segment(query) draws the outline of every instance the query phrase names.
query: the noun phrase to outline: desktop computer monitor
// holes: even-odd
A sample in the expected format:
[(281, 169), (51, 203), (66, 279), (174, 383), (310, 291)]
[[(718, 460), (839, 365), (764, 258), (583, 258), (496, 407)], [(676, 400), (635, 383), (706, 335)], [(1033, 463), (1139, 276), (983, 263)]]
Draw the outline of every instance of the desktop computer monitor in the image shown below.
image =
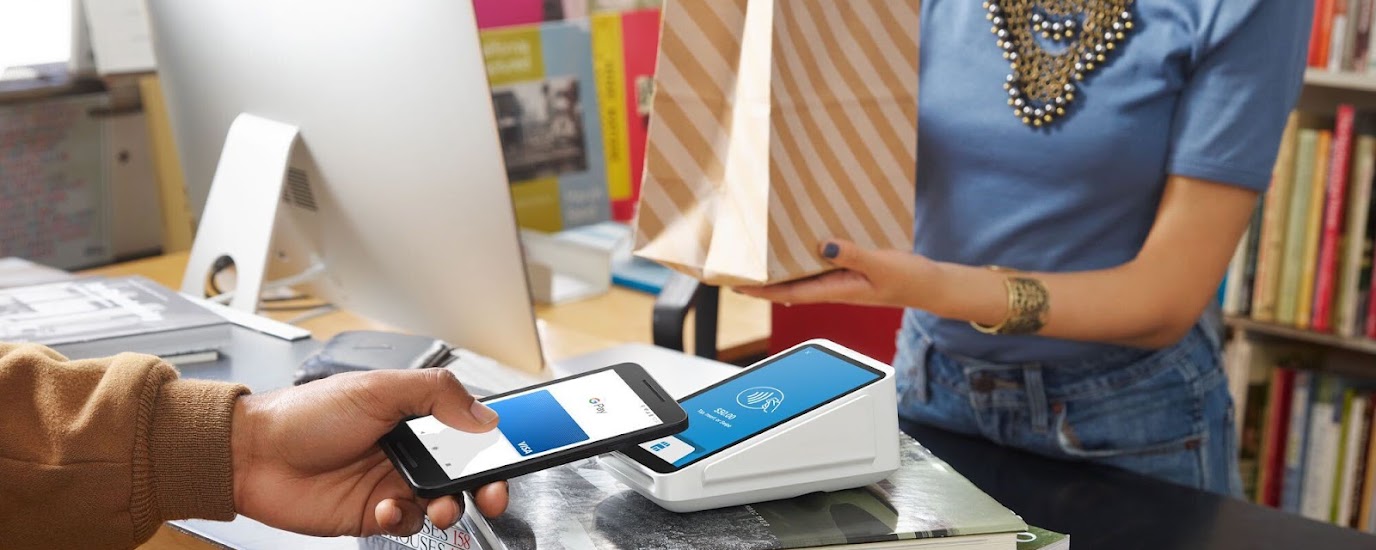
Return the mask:
[(308, 284), (310, 291), (334, 304), (404, 330), (434, 336), (516, 368), (537, 372), (544, 365), (472, 2), (468, 0), (149, 0), (148, 8), (158, 69), (193, 210), (205, 204), (182, 291), (201, 290), (211, 262), (228, 256), (237, 268), (236, 305), (255, 310), (262, 277), (269, 273), (315, 272)]

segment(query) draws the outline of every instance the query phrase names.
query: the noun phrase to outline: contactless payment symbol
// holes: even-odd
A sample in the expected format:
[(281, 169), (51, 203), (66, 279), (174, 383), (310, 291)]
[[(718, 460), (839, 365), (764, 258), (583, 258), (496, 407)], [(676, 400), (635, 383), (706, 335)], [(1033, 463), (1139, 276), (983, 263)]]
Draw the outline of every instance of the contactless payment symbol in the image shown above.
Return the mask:
[(772, 412), (780, 406), (785, 398), (784, 393), (776, 388), (764, 386), (747, 388), (738, 394), (736, 400), (740, 406), (751, 409), (756, 409), (766, 412)]

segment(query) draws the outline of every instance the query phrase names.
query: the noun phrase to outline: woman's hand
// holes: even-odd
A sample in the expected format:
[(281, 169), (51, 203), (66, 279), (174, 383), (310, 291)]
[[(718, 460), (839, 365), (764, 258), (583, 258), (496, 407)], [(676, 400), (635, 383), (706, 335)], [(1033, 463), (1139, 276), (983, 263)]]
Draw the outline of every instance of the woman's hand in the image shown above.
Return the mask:
[(930, 290), (938, 287), (938, 282), (942, 276), (941, 264), (908, 251), (866, 249), (844, 240), (828, 240), (821, 245), (821, 256), (842, 269), (806, 279), (759, 287), (740, 287), (736, 289), (743, 294), (786, 304), (827, 303), (846, 303), (859, 305), (921, 308), (935, 297)]
[[(236, 511), (270, 526), (312, 535), (333, 536), (341, 535), (364, 536), (385, 533), (407, 535), (418, 532), (426, 515), (440, 529), (453, 525), (463, 513), (462, 501), (452, 496), (431, 500), (417, 498), (376, 443), (406, 417), (433, 415), (446, 425), (468, 432), (485, 432), (497, 427), (497, 414), (475, 400), (447, 369), (422, 369), (344, 373), (296, 387), (241, 398), (235, 408), (231, 429)], [(501, 513), (507, 505), (506, 485), (499, 482), (473, 492), (480, 511), (490, 517)]]

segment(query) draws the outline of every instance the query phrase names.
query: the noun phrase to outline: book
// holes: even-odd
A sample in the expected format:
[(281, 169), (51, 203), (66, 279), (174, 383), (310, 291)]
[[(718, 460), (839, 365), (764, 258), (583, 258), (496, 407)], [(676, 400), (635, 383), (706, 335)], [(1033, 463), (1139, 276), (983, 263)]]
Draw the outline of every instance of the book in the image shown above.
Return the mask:
[(484, 29), (532, 24), (569, 18), (583, 17), (587, 13), (575, 11), (566, 14), (566, 2), (558, 0), (472, 0), (478, 29)]
[(1252, 297), (1255, 291), (1255, 281), (1258, 262), (1257, 251), (1259, 247), (1262, 219), (1264, 211), (1265, 195), (1263, 194), (1253, 211), (1253, 215), (1243, 240), (1245, 249), (1239, 289), (1238, 315), (1248, 316), (1251, 312)]
[(1071, 535), (1059, 533), (1034, 526), (1029, 526), (1029, 530), (1018, 535), (1017, 542), (1017, 550), (1070, 550)]
[(1258, 258), (1251, 315), (1256, 320), (1266, 322), (1276, 322), (1278, 291), (1281, 280), (1281, 260), (1285, 252), (1287, 218), (1295, 174), (1300, 116), (1299, 111), (1292, 111), (1288, 118), (1283, 134), (1276, 162), (1273, 168), (1271, 185), (1264, 197), (1263, 222), (1256, 254)]
[(587, 20), (545, 22), (547, 23), (484, 30), (480, 33), (506, 167), (519, 226), (548, 233), (609, 220), (610, 216), (601, 120), (598, 111), (589, 29)]
[(1350, 397), (1350, 405), (1344, 423), (1344, 433), (1342, 465), (1340, 472), (1341, 480), (1334, 497), (1340, 499), (1336, 506), (1334, 523), (1344, 526), (1355, 526), (1362, 480), (1365, 472), (1365, 454), (1367, 447), (1366, 437), (1369, 432), (1369, 395), (1352, 389)]
[(1266, 421), (1263, 430), (1257, 503), (1271, 507), (1280, 507), (1281, 485), (1284, 469), (1285, 445), (1295, 378), (1295, 369), (1282, 366), (1275, 369), (1267, 401)]
[(1331, 0), (1331, 11), (1329, 27), (1330, 36), (1329, 37), (1326, 66), (1329, 71), (1336, 72), (1341, 71), (1343, 66), (1343, 60), (1349, 20), (1348, 9), (1349, 0)]
[(1307, 66), (1315, 68), (1323, 68), (1327, 67), (1329, 45), (1331, 37), (1333, 5), (1336, 0), (1315, 0), (1314, 4), (1315, 8), (1311, 32)]
[(1324, 203), (1312, 315), (1310, 325), (1313, 330), (1327, 332), (1331, 330), (1333, 317), (1333, 303), (1337, 278), (1339, 253), (1344, 223), (1344, 219), (1355, 119), (1355, 107), (1345, 104), (1338, 107), (1336, 124), (1332, 135)]
[(660, 29), (660, 12), (657, 8), (624, 12), (614, 11), (598, 12), (591, 16), (593, 49), (600, 110), (603, 123), (608, 185), (613, 220), (624, 222), (633, 221), (643, 174), (649, 116), (649, 109)]
[(1277, 261), (1280, 266), (1280, 279), (1277, 290), (1277, 300), (1276, 321), (1285, 324), (1296, 324), (1301, 271), (1305, 241), (1307, 215), (1312, 186), (1312, 176), (1316, 163), (1316, 156), (1319, 140), (1319, 129), (1303, 127), (1297, 131), (1297, 147), (1295, 167), (1285, 227), (1284, 248)]
[(1331, 376), (1320, 375), (1313, 393), (1309, 422), (1305, 464), (1302, 470), (1304, 488), (1300, 513), (1305, 517), (1324, 522), (1330, 521), (1335, 468), (1338, 462), (1339, 431), (1343, 393), (1338, 379)]
[(1355, 423), (1352, 412), (1356, 404), (1355, 390), (1350, 388), (1342, 392), (1340, 400), (1341, 404), (1335, 408), (1337, 419), (1334, 423), (1337, 429), (1336, 466), (1333, 471), (1332, 499), (1329, 505), (1329, 522), (1338, 524), (1340, 518), (1345, 516), (1347, 511), (1344, 507), (1344, 500), (1345, 490), (1350, 490), (1351, 478), (1352, 474), (1349, 470), (1350, 464), (1350, 447), (1356, 447), (1350, 442), (1352, 437)]
[(1017, 534), (1030, 530), (1025, 523), (907, 435), (901, 434), (901, 467), (886, 480), (866, 487), (685, 514), (666, 511), (613, 478), (590, 459), (523, 476), (510, 481), (512, 494), (516, 496), (504, 516), (488, 520), (494, 548), (602, 549), (659, 548), (719, 548), (752, 549), (807, 548), (847, 544), (881, 548), (1015, 548)]
[(230, 338), (231, 326), (224, 318), (140, 275), (114, 278), (97, 277), (0, 290), (0, 341), (37, 343), (48, 346), (72, 359), (103, 357), (130, 352), (172, 357), (176, 356), (203, 357), (203, 352), (220, 349)]
[(0, 289), (71, 280), (76, 277), (65, 271), (15, 257), (2, 257), (0, 261)]
[(1308, 195), (1309, 203), (1305, 213), (1303, 246), (1299, 260), (1301, 272), (1298, 286), (1296, 287), (1297, 301), (1294, 324), (1299, 328), (1306, 329), (1310, 328), (1317, 274), (1319, 249), (1322, 232), (1328, 164), (1333, 133), (1330, 129), (1319, 130), (1313, 171), (1308, 182), (1311, 188)]
[(1365, 72), (1369, 61), (1368, 55), (1370, 50), (1371, 32), (1373, 20), (1373, 9), (1376, 5), (1376, 0), (1356, 0), (1356, 14), (1353, 34), (1350, 42), (1353, 48), (1352, 56), (1345, 70), (1359, 73)]
[(1309, 371), (1298, 371), (1295, 377), (1285, 452), (1284, 468), (1282, 480), (1281, 509), (1290, 513), (1300, 513), (1305, 489), (1306, 451), (1309, 440), (1309, 415), (1312, 402), (1311, 396), (1317, 377)]
[(1255, 365), (1249, 365), (1245, 402), (1239, 405), (1242, 411), (1241, 429), (1239, 435), (1239, 471), (1244, 487), (1244, 495), (1248, 500), (1257, 501), (1259, 493), (1263, 433), (1271, 381), (1270, 368), (1255, 368)]
[(1368, 411), (1369, 421), (1367, 437), (1365, 474), (1361, 493), (1356, 527), (1363, 532), (1373, 532), (1376, 528), (1376, 393), (1371, 393), (1368, 406), (1373, 410)]
[(1358, 126), (1353, 152), (1353, 163), (1347, 207), (1339, 281), (1340, 288), (1336, 300), (1335, 332), (1346, 337), (1356, 336), (1360, 318), (1359, 297), (1364, 289), (1370, 286), (1369, 280), (1362, 284), (1363, 262), (1373, 178), (1376, 178), (1376, 118), (1364, 116)]

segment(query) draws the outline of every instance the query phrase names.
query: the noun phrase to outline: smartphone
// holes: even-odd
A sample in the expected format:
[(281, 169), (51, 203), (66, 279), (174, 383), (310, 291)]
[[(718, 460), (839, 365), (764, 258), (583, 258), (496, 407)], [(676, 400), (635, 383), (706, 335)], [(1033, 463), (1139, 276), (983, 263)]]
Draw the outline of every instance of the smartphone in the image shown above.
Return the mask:
[(687, 429), (677, 434), (619, 449), (623, 454), (656, 472), (673, 473), (718, 453), (754, 436), (825, 405), (882, 379), (885, 373), (822, 345), (810, 342), (679, 400), (689, 417)]
[(450, 428), (432, 416), (413, 418), (403, 422), (379, 442), (382, 449), (420, 498), (434, 498), (473, 489), (491, 482), (504, 480), (682, 431), (687, 425), (687, 415), (680, 405), (638, 364), (624, 363), (481, 399), (499, 415), (498, 428), (478, 435)]

